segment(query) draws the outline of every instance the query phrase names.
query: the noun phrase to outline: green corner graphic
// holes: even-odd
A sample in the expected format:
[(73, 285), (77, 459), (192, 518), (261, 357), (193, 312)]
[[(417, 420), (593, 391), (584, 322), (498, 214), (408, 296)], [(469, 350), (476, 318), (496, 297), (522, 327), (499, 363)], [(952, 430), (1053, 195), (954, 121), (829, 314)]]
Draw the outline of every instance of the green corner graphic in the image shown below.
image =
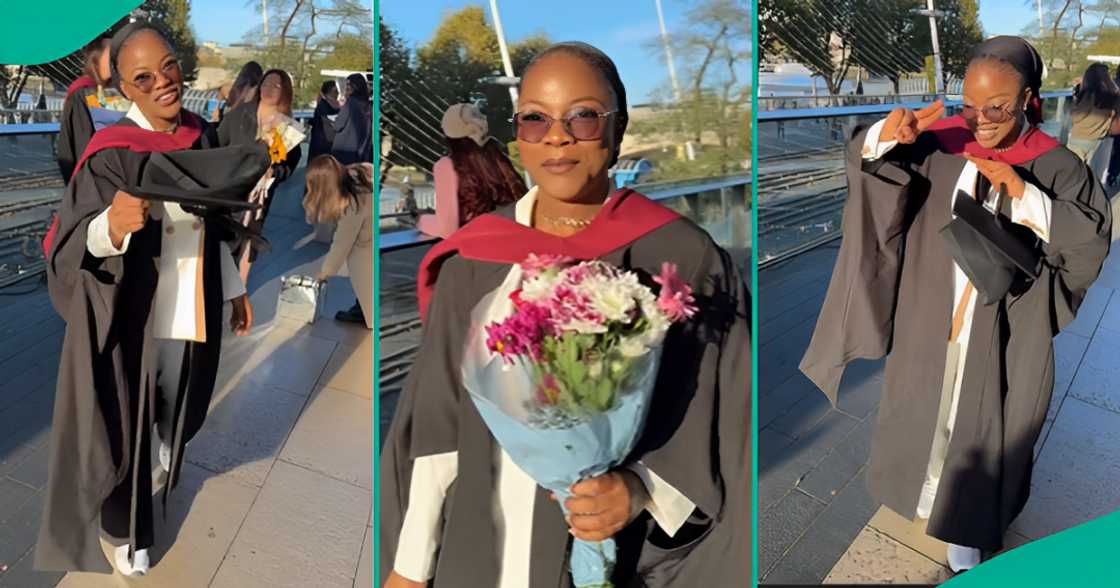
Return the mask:
[(13, 65), (34, 65), (48, 62), (64, 57), (85, 45), (141, 4), (141, 0), (55, 0), (51, 1), (15, 0), (4, 7), (4, 14), (0, 22), (0, 64)]
[(1120, 511), (1014, 549), (954, 578), (942, 585), (951, 588), (1052, 587), (1068, 586), (1075, 587), (1120, 586), (1120, 568), (1117, 564), (1116, 540), (1120, 529)]

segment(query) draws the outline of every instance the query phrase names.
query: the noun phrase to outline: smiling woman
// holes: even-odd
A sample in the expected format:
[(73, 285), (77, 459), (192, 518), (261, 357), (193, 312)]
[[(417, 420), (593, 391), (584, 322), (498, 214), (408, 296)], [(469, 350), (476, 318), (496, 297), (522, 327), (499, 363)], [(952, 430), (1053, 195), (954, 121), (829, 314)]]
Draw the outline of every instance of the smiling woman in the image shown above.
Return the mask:
[[(397, 408), (381, 459), (381, 568), (385, 587), (478, 587), (515, 588), (553, 586), (746, 586), (750, 577), (750, 322), (747, 290), (731, 258), (700, 227), (631, 190), (612, 190), (607, 172), (616, 161), (628, 121), (626, 90), (611, 59), (585, 43), (560, 43), (541, 52), (523, 71), (515, 121), (520, 158), (536, 186), (514, 204), (479, 217), (433, 249), (422, 262), (418, 282), (425, 337)], [(604, 459), (611, 467), (589, 469), (571, 488), (567, 499), (549, 495), (545, 481), (530, 476), (525, 454), (506, 448), (491, 420), (484, 421), (471, 396), (515, 394), (513, 388), (481, 389), (463, 374), (479, 373), (502, 357), (466, 353), (485, 344), (485, 325), (503, 321), (522, 306), (521, 285), (545, 261), (595, 260), (632, 272), (642, 284), (663, 286), (663, 303), (697, 307), (667, 331), (644, 425), (629, 438), (633, 450)], [(574, 553), (588, 545), (599, 545), (598, 567), (581, 568)], [(558, 464), (566, 458), (561, 446), (552, 445), (557, 454), (534, 457)], [(603, 439), (600, 454), (608, 457), (618, 440)], [(582, 317), (587, 322), (610, 311), (603, 308)], [(593, 363), (596, 357), (577, 354), (575, 361)]]
[[(984, 553), (999, 551), (1008, 528), (1029, 497), (1034, 447), (1046, 417), (1054, 382), (1053, 337), (1073, 320), (1108, 251), (1112, 219), (1107, 196), (1079, 158), (1040, 130), (1042, 61), (1034, 47), (1019, 37), (996, 37), (976, 46), (964, 80), (964, 107), (959, 115), (939, 120), (944, 109), (939, 102), (916, 112), (900, 108), (870, 127), (855, 129), (847, 146), (848, 190), (839, 256), (811, 342), (800, 369), (835, 402), (844, 366), (853, 359), (886, 359), (885, 377), (867, 479), (874, 499), (905, 517), (927, 519), (926, 533), (949, 544), (946, 561), (955, 572), (975, 567)], [(1038, 261), (1025, 268), (1011, 253), (1026, 250)]]
[[(80, 159), (60, 205), (58, 231), (48, 255), (48, 283), (52, 304), (67, 323), (57, 381), (46, 504), (35, 557), (37, 569), (111, 572), (97, 537), (103, 533), (114, 546), (111, 563), (122, 575), (142, 575), (149, 569), (148, 549), (154, 541), (150, 448), (158, 447), (159, 465), (166, 478), (165, 493), (176, 485), (185, 447), (202, 426), (215, 383), (222, 338), (223, 302), (232, 301), (231, 331), (246, 335), (252, 323), (251, 308), (226, 242), (234, 236), (193, 202), (189, 209), (174, 202), (150, 199), (133, 186), (150, 186), (153, 152), (171, 160), (180, 151), (215, 147), (217, 137), (201, 118), (181, 108), (182, 74), (174, 49), (155, 27), (139, 21), (123, 28), (111, 39), (110, 60), (113, 80), (133, 103), (126, 117), (95, 134)], [(268, 161), (263, 148), (256, 151), (217, 151), (201, 165), (214, 177), (189, 177), (196, 184), (218, 188), (235, 176), (259, 177)], [(234, 183), (229, 192), (250, 187)]]

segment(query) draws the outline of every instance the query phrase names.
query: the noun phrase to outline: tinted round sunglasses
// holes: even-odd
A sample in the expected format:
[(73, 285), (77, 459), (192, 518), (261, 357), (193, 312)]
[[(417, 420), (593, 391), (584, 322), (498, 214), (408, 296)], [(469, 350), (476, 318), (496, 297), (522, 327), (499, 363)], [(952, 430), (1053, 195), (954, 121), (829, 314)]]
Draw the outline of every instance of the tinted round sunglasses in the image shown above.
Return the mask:
[[(618, 111), (599, 112), (591, 109), (578, 109), (570, 112), (559, 120), (567, 134), (579, 141), (587, 141), (601, 139), (605, 126), (603, 121)], [(516, 113), (510, 121), (515, 124), (518, 139), (530, 143), (538, 143), (543, 140), (557, 120), (546, 114), (534, 111)]]
[(1015, 116), (1015, 113), (1008, 111), (1006, 105), (1000, 107), (992, 106), (981, 108), (966, 105), (961, 107), (960, 116), (966, 120), (971, 121), (975, 121), (982, 112), (986, 121), (996, 124), (1000, 124), (1009, 120)]

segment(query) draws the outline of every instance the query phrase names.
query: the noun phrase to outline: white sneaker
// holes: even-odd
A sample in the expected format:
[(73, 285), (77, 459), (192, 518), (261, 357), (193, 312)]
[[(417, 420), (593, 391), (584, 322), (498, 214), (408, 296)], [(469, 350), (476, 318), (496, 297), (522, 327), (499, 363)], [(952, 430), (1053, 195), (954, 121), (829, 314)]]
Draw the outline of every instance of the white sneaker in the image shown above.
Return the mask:
[(146, 575), (150, 569), (150, 562), (148, 549), (141, 549), (136, 551), (130, 563), (128, 556), (129, 544), (116, 547), (114, 551), (115, 566), (118, 572), (127, 577), (138, 577)]
[(981, 553), (980, 549), (952, 544), (948, 544), (947, 555), (947, 559), (950, 569), (955, 573), (968, 570), (980, 564), (981, 558)]

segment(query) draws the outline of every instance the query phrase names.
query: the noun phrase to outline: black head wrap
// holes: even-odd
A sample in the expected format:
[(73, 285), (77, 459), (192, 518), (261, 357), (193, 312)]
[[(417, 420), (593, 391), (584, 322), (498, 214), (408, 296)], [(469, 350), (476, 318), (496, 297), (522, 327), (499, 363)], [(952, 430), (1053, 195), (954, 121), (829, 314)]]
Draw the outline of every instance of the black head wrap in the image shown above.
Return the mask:
[(970, 63), (982, 60), (995, 60), (1010, 66), (1023, 77), (1026, 87), (1032, 90), (1032, 98), (1026, 106), (1026, 114), (1029, 122), (1035, 126), (1042, 121), (1042, 107), (1040, 95), (1044, 66), (1041, 56), (1032, 45), (1021, 37), (1013, 36), (997, 36), (983, 42), (974, 49)]
[(121, 51), (131, 37), (143, 31), (152, 31), (157, 34), (174, 50), (166, 34), (157, 26), (149, 22), (143, 21), (135, 21), (123, 27), (114, 34), (111, 40), (110, 47), (110, 63), (113, 83), (119, 90), (120, 86), (120, 73), (118, 67), (119, 56)]

